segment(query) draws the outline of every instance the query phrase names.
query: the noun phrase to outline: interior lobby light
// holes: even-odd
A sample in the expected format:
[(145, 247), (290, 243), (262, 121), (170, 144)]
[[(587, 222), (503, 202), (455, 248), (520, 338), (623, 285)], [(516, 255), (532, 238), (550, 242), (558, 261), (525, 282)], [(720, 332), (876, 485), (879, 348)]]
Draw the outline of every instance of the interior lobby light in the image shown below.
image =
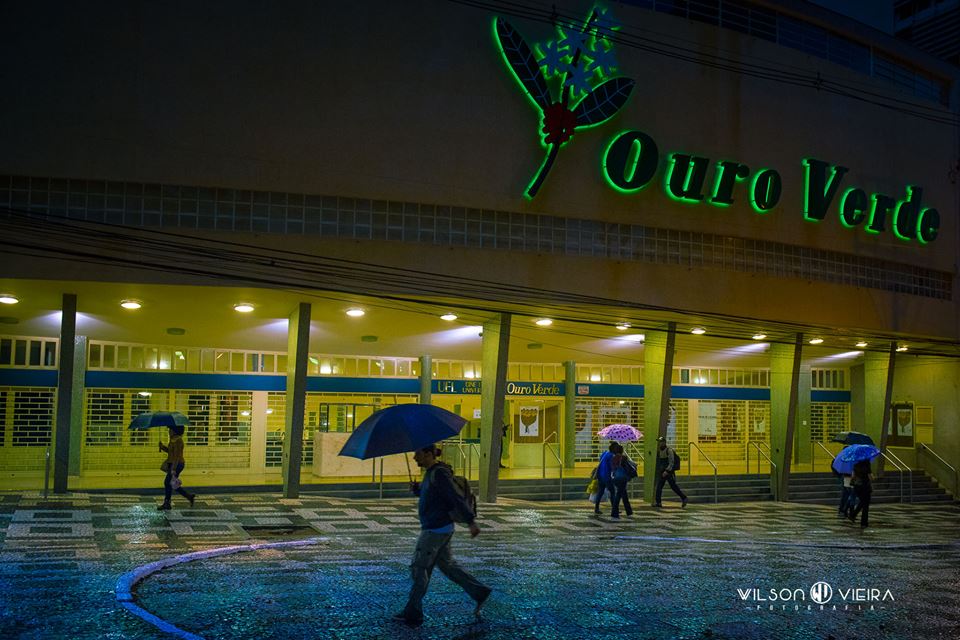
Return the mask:
[(365, 311), (360, 308), (351, 308), (346, 311), (347, 315), (351, 317), (361, 317), (365, 315)]
[(457, 319), (458, 317), (456, 314), (452, 313), (447, 313), (445, 314), (440, 316), (441, 319), (446, 321), (451, 322)]
[(7, 293), (3, 293), (5, 294), (0, 294), (0, 303), (9, 305), (16, 304), (20, 301), (15, 295)]
[(545, 327), (553, 324), (553, 320), (549, 318), (540, 318), (535, 321), (536, 325)]
[(121, 301), (120, 306), (126, 309), (133, 310), (139, 309), (142, 307), (142, 303), (138, 300), (134, 299), (125, 299)]
[(824, 342), (823, 338), (817, 337), (816, 337), (809, 340), (809, 344), (814, 345), (818, 345)]
[(249, 303), (242, 302), (234, 305), (234, 310), (241, 313), (249, 313), (253, 311), (255, 307)]
[(860, 340), (862, 341), (857, 342), (855, 346), (859, 348), (866, 348), (869, 344), (865, 341)]
[(625, 339), (632, 342), (640, 343), (645, 340), (645, 334), (632, 334), (630, 335), (624, 336), (624, 340)]
[(619, 331), (624, 331), (630, 328), (631, 324), (624, 322), (622, 322), (615, 325), (616, 329), (621, 330)]
[(904, 344), (900, 344), (902, 345), (897, 346), (896, 351), (899, 352), (904, 352), (908, 351), (908, 346)]
[(753, 340), (762, 340), (766, 339), (767, 335), (761, 332), (755, 333), (752, 337)]
[(695, 327), (691, 328), (690, 333), (696, 335), (702, 335), (706, 333), (706, 329), (702, 327)]

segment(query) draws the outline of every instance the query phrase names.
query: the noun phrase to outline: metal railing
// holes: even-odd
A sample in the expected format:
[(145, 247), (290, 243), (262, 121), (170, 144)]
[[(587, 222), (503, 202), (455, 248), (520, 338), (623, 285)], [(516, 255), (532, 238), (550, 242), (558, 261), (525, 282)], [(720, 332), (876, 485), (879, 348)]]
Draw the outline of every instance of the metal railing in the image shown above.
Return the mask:
[(51, 454), (51, 447), (47, 445), (45, 452), (45, 461), (44, 484), (43, 495), (45, 501), (48, 497), (49, 485), (50, 466)]
[(900, 503), (904, 502), (903, 479), (903, 473), (905, 465), (902, 465), (902, 461), (898, 464), (897, 459), (895, 460), (896, 456), (892, 454), (888, 455), (887, 452), (881, 451), (881, 456), (892, 464), (898, 470), (900, 481)]
[(750, 472), (750, 458), (749, 454), (750, 446), (753, 445), (758, 450), (757, 463), (757, 473), (760, 473), (760, 445), (766, 447), (768, 452), (770, 451), (770, 446), (764, 441), (752, 440), (748, 440), (745, 444), (746, 472), (748, 475)]
[[(561, 501), (563, 500), (563, 462), (559, 454), (558, 450), (554, 450), (553, 445), (556, 443), (551, 443), (545, 440), (542, 444), (543, 462), (543, 478), (546, 478), (546, 451), (549, 450), (558, 462), (559, 466), (559, 488), (560, 492), (559, 496)], [(557, 449), (559, 449), (559, 445), (557, 443)]]
[(779, 502), (780, 486), (779, 466), (765, 453), (761, 449), (756, 440), (747, 442), (748, 450), (750, 445), (752, 445), (757, 449), (758, 455), (758, 465), (757, 472), (760, 473), (759, 462), (759, 456), (763, 456), (773, 468), (774, 486), (774, 500)]
[(901, 464), (908, 474), (909, 502), (913, 503), (913, 471), (906, 462), (905, 462), (898, 456), (891, 451), (885, 452), (894, 460), (898, 463)]
[(715, 503), (719, 503), (718, 494), (718, 467), (696, 443), (691, 441), (692, 442), (688, 442), (688, 476), (692, 474), (691, 448), (696, 448), (703, 457), (713, 467), (714, 475)]
[(815, 458), (816, 446), (818, 446), (828, 454), (831, 458), (831, 460), (834, 460), (836, 456), (819, 441), (811, 442), (811, 472), (815, 472)]
[[(637, 443), (629, 443), (624, 443), (625, 447), (625, 451), (633, 462), (637, 465), (637, 472), (638, 482), (633, 482), (633, 487), (629, 492), (630, 499), (636, 499), (637, 495), (638, 487), (642, 487), (643, 470), (644, 462), (644, 458), (642, 449), (638, 447)], [(632, 483), (628, 482), (628, 486)]]
[(918, 443), (917, 446), (918, 452), (926, 451), (939, 461), (943, 465), (953, 471), (955, 480), (954, 495), (955, 498), (960, 498), (960, 471), (951, 465), (927, 445), (923, 443)]

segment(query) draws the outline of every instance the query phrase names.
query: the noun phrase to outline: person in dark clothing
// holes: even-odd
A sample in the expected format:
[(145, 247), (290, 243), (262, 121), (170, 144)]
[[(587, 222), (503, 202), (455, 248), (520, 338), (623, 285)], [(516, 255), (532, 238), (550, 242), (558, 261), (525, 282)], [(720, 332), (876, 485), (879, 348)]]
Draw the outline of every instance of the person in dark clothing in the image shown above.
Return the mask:
[(675, 478), (675, 473), (673, 469), (674, 454), (674, 450), (667, 446), (665, 437), (661, 436), (657, 438), (658, 444), (658, 450), (656, 460), (656, 472), (655, 501), (652, 506), (657, 508), (662, 507), (662, 493), (664, 484), (669, 483), (672, 489), (681, 499), (681, 506), (685, 508), (688, 501), (687, 497), (677, 484)]
[(190, 507), (194, 506), (196, 495), (188, 492), (183, 487), (179, 477), (185, 466), (183, 436), (185, 428), (181, 425), (174, 425), (169, 427), (169, 441), (167, 445), (159, 442), (159, 452), (167, 452), (167, 459), (162, 463), (162, 467), (166, 474), (164, 482), (164, 502), (156, 508), (161, 511), (170, 510), (172, 494), (174, 490), (189, 501)]
[(617, 443), (611, 442), (607, 450), (601, 454), (596, 472), (596, 478), (598, 482), (598, 493), (594, 511), (595, 515), (600, 515), (600, 506), (605, 490), (609, 492), (612, 511), (614, 507), (614, 488), (612, 480), (612, 468), (611, 463), (614, 455), (613, 450)]
[(868, 517), (869, 513), (869, 509), (872, 493), (872, 478), (870, 462), (867, 460), (862, 460), (854, 465), (852, 482), (855, 494), (859, 502), (850, 512), (849, 516), (850, 522), (855, 522), (857, 514), (861, 514), (861, 519), (860, 524), (861, 528), (865, 528), (869, 526)]
[(618, 443), (614, 443), (610, 446), (613, 457), (611, 461), (612, 477), (612, 483), (614, 488), (613, 503), (611, 515), (612, 518), (619, 518), (619, 508), (622, 501), (625, 512), (627, 516), (632, 516), (633, 512), (627, 493), (627, 484), (633, 476), (628, 471), (627, 465), (630, 461), (628, 456), (624, 453), (624, 449), (622, 445)]
[(455, 527), (452, 514), (468, 524), (471, 537), (475, 537), (481, 532), (475, 521), (475, 515), (464, 498), (455, 488), (451, 466), (436, 460), (441, 451), (432, 445), (415, 452), (414, 459), (425, 472), (421, 483), (411, 482), (411, 491), (419, 497), (418, 512), (421, 525), (421, 530), (410, 566), (412, 585), (406, 607), (393, 618), (410, 626), (419, 626), (423, 621), (422, 600), (426, 593), (434, 566), (438, 567), (442, 573), (465, 590), (476, 603), (474, 614), (479, 619), (481, 609), (492, 591), (460, 567), (452, 557), (451, 542)]

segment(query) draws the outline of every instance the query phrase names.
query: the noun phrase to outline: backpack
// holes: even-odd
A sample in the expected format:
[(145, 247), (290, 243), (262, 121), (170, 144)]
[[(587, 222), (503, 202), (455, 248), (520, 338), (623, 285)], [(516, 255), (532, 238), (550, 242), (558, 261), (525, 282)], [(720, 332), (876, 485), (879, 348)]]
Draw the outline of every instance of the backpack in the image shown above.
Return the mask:
[[(466, 477), (458, 475), (452, 475), (452, 479), (454, 487), (457, 493), (463, 498), (476, 518), (477, 512), (477, 500), (475, 495), (472, 491), (469, 480)], [(456, 511), (451, 511), (450, 515), (454, 521), (459, 523), (468, 524), (463, 518), (458, 515)]]
[(671, 466), (669, 470), (674, 472), (680, 470), (681, 466), (681, 459), (678, 453), (673, 449), (673, 458)]
[(638, 473), (637, 465), (633, 461), (628, 459), (625, 456), (621, 464), (626, 474), (627, 480), (637, 477)]

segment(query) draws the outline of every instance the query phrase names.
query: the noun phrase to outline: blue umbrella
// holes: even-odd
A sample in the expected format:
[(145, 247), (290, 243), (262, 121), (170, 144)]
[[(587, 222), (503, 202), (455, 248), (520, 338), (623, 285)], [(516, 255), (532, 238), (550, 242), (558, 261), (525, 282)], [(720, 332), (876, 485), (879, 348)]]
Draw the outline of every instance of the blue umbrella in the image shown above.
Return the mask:
[(853, 431), (839, 432), (832, 440), (834, 442), (840, 442), (849, 445), (857, 444), (876, 445), (869, 435), (859, 432)]
[(180, 412), (166, 412), (161, 411), (157, 412), (150, 412), (141, 414), (134, 418), (128, 429), (139, 430), (143, 430), (155, 427), (180, 427), (179, 431), (182, 435), (183, 427), (191, 425), (188, 418)]
[(835, 471), (843, 475), (852, 475), (854, 465), (859, 462), (866, 460), (871, 460), (881, 454), (881, 450), (872, 445), (858, 444), (846, 446), (833, 461), (832, 466)]
[(435, 406), (426, 404), (402, 404), (389, 407), (376, 412), (361, 423), (346, 441), (339, 455), (367, 459), (400, 453), (411, 452), (459, 434), (467, 420), (453, 413)]

